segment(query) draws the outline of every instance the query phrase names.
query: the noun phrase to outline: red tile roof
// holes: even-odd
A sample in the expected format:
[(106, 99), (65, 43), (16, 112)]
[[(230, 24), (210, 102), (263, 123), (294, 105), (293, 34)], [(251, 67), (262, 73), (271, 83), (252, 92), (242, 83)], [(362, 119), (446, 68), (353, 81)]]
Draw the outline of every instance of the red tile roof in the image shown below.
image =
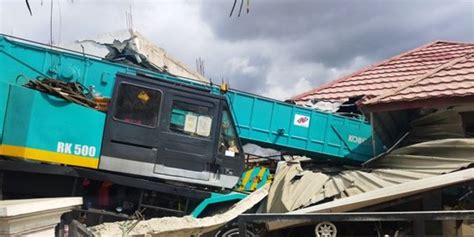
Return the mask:
[[(406, 104), (409, 102), (426, 100), (425, 101), (430, 104), (434, 104), (435, 99), (458, 98), (469, 96), (474, 96), (474, 51), (471, 53), (454, 59), (409, 82), (404, 85), (389, 92), (368, 100), (362, 102), (363, 106), (368, 107), (378, 105), (379, 108), (384, 104), (393, 104), (402, 102)], [(472, 98), (470, 102), (474, 102)]]
[[(387, 96), (376, 103), (385, 103), (403, 100), (412, 100), (436, 96), (455, 95), (474, 95), (472, 77), (474, 69), (471, 59), (465, 60), (460, 59), (469, 54), (474, 53), (474, 43), (461, 43), (441, 41), (436, 41), (431, 43), (365, 68), (349, 75), (307, 92), (293, 97), (294, 101), (302, 101), (311, 99), (331, 101), (346, 101), (349, 97), (364, 95), (368, 98), (376, 97), (387, 94), (392, 94), (396, 90), (398, 95)], [(454, 65), (450, 65), (457, 60), (462, 60)], [(368, 101), (374, 103), (374, 100)]]

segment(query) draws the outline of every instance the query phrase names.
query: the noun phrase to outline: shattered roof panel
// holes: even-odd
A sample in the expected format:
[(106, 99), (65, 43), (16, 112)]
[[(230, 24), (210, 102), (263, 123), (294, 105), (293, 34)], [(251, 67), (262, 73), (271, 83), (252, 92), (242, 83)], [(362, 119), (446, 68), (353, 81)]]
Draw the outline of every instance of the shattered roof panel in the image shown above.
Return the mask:
[[(474, 180), (474, 168), (473, 168), (463, 170), (437, 176), (434, 176), (400, 184), (391, 186), (383, 189), (379, 189), (346, 198), (343, 198), (320, 204), (301, 209), (286, 214), (290, 215), (294, 214), (315, 213), (335, 213), (351, 211), (399, 199), (421, 193), (425, 193), (437, 189), (442, 188), (461, 183)], [(305, 223), (305, 220), (295, 221), (289, 221), (283, 222), (279, 220), (265, 222), (269, 230), (281, 229), (300, 224)]]
[(474, 138), (460, 138), (458, 139), (444, 139), (420, 143), (397, 149), (381, 159), (374, 162), (371, 170), (347, 170), (337, 174), (328, 175), (318, 172), (303, 171), (300, 165), (289, 162), (280, 164), (270, 190), (267, 205), (267, 212), (286, 212), (291, 211), (330, 199), (343, 199), (368, 192), (418, 180), (424, 179), (448, 173), (470, 166), (474, 163)]
[(308, 100), (313, 99), (331, 101), (347, 101), (348, 98), (356, 96), (365, 95), (375, 97), (392, 91), (444, 64), (470, 53), (474, 52), (474, 43), (461, 43), (441, 41), (437, 41), (426, 45), (368, 67), (317, 88), (294, 97), (293, 100)]

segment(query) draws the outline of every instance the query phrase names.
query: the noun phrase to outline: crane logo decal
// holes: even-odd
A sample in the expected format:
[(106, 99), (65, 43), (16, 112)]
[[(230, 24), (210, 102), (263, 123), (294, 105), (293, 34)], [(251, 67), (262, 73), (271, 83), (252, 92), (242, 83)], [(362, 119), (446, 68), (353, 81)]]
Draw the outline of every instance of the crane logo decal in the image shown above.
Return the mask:
[(355, 136), (357, 135), (349, 135), (348, 137), (348, 141), (352, 143), (359, 144), (371, 145), (370, 144), (371, 140), (365, 137)]
[(310, 117), (298, 114), (295, 114), (294, 121), (294, 125), (308, 128), (310, 124)]

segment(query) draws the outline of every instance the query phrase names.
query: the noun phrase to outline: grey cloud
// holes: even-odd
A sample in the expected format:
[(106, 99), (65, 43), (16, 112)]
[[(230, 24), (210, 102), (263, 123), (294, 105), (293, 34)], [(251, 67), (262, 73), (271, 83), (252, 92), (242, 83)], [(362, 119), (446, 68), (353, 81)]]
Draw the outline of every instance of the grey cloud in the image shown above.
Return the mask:
[(251, 67), (253, 71), (249, 72), (242, 67), (238, 67), (234, 71), (230, 62), (233, 60), (229, 58), (227, 62), (214, 62), (210, 65), (208, 65), (212, 70), (208, 76), (212, 79), (214, 83), (221, 83), (222, 79), (230, 84), (231, 87), (240, 90), (250, 92), (258, 93), (264, 88), (266, 83), (265, 79), (268, 72), (268, 66), (271, 62), (267, 59), (262, 57), (256, 56), (245, 58), (249, 61), (245, 66)]
[[(286, 98), (369, 64), (389, 57), (437, 39), (474, 42), (474, 1), (436, 0), (254, 0), (250, 0), (250, 14), (243, 14), (240, 18), (228, 16), (233, 0), (171, 1), (132, 0), (112, 1), (75, 0), (73, 4), (68, 0), (60, 0), (62, 13), (62, 42), (91, 37), (126, 28), (124, 13), (133, 5), (135, 28), (159, 46), (165, 48), (170, 55), (194, 68), (195, 59), (202, 56), (205, 60), (206, 72), (217, 84), (224, 78), (230, 80), (231, 87), (251, 92)], [(30, 17), (23, 0), (0, 0), (0, 32), (48, 43), (49, 37), (49, 0), (45, 0), (43, 7), (40, 0), (30, 0), (34, 16)], [(233, 70), (229, 62), (234, 58), (247, 60), (240, 69)], [(55, 38), (59, 37), (59, 13), (54, 14)]]
[[(355, 56), (363, 56), (372, 60), (379, 60), (406, 50), (437, 39), (472, 41), (474, 37), (474, 2), (462, 1), (411, 1), (382, 1), (371, 0), (367, 1), (251, 1), (251, 14), (230, 18), (222, 17), (222, 10), (231, 7), (229, 2), (220, 2), (216, 4), (206, 4), (202, 6), (202, 14), (219, 38), (230, 41), (263, 39), (271, 41), (278, 41), (287, 46), (292, 53), (291, 57), (298, 62), (320, 62), (329, 67), (337, 67), (346, 66)], [(221, 14), (209, 14), (212, 12), (221, 12)]]
[[(68, 42), (86, 37), (90, 37), (126, 28), (125, 17), (125, 11), (128, 10), (132, 0), (114, 1), (76, 1), (54, 0), (53, 11), (53, 41), (57, 43), (60, 39), (63, 42)], [(7, 33), (45, 43), (49, 43), (50, 9), (50, 1), (29, 0), (34, 15), (30, 17), (24, 1), (0, 0), (0, 18), (0, 29), (3, 33)]]

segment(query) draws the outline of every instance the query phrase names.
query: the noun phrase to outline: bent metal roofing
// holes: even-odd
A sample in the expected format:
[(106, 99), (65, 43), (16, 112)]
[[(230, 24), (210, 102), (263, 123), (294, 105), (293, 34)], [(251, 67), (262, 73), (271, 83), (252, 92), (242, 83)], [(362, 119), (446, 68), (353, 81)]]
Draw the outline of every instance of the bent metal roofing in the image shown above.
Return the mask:
[(293, 97), (295, 101), (317, 100), (334, 101), (342, 102), (346, 101), (351, 97), (364, 95), (367, 100), (363, 104), (368, 106), (375, 104), (412, 101), (436, 97), (469, 96), (474, 96), (474, 65), (472, 55), (474, 51), (474, 43), (462, 43), (442, 41), (436, 41), (370, 66), (322, 86)]
[[(442, 139), (414, 144), (396, 149), (385, 156), (371, 163), (369, 167), (362, 169), (346, 169), (339, 171), (334, 170), (329, 172), (316, 169), (304, 170), (298, 162), (290, 161), (280, 163), (270, 189), (266, 208), (267, 212), (282, 213), (296, 210), (301, 208), (313, 211), (320, 210), (327, 211), (326, 207), (331, 206), (330, 211), (349, 211), (393, 200), (392, 194), (400, 194), (408, 190), (397, 190), (407, 186), (412, 186), (413, 190), (407, 195), (425, 192), (431, 189), (426, 186), (415, 186), (409, 185), (422, 180), (429, 180), (444, 174), (460, 172), (466, 168), (472, 168), (474, 163), (474, 139), (466, 138), (457, 138), (455, 139)], [(374, 192), (377, 193), (377, 198), (367, 202)], [(355, 200), (353, 204), (341, 200)], [(467, 180), (473, 180), (474, 175), (470, 175)], [(343, 202), (343, 206), (331, 205)], [(366, 198), (359, 199), (362, 195)]]

